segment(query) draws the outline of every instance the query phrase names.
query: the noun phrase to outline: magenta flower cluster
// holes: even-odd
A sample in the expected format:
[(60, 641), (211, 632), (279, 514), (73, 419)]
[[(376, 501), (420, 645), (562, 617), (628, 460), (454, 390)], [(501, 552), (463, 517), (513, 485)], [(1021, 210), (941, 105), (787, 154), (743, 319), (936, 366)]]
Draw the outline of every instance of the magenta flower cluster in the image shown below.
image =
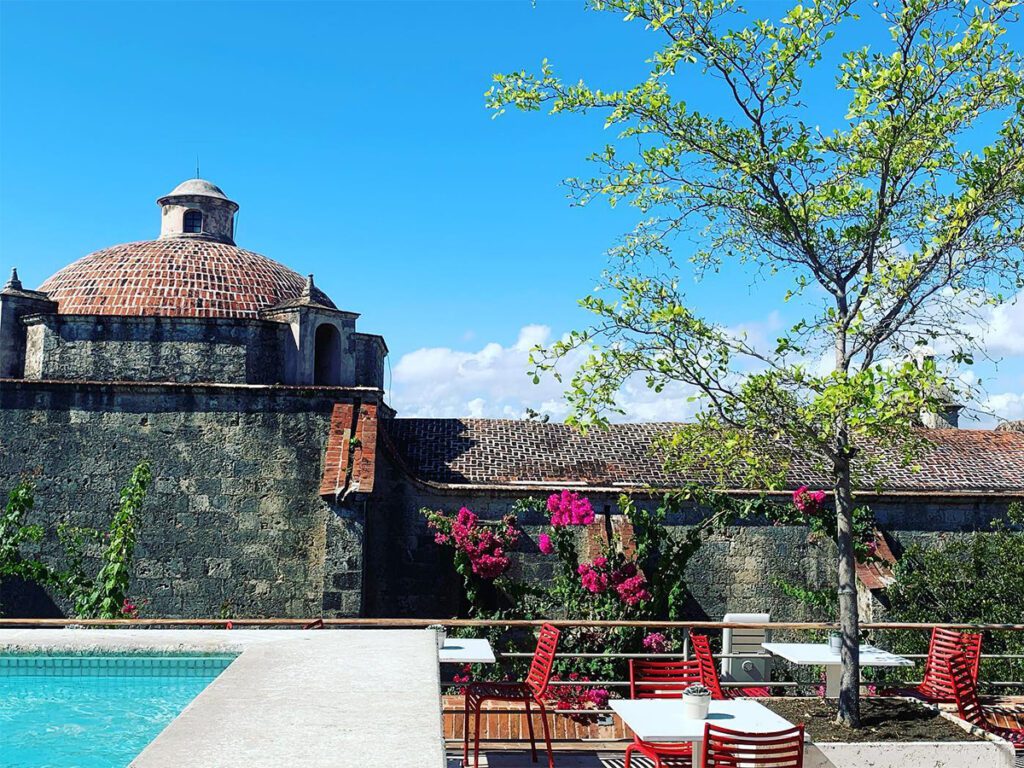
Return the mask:
[[(568, 675), (567, 680), (578, 684), (572, 685), (560, 685), (552, 688), (553, 693), (557, 690), (557, 701), (556, 708), (560, 710), (577, 710), (602, 709), (606, 707), (611, 694), (606, 688), (583, 685), (590, 682), (590, 678), (582, 675), (577, 672), (573, 672)], [(552, 675), (551, 680), (556, 681), (562, 681), (558, 675)]]
[(486, 579), (493, 579), (505, 573), (512, 564), (508, 551), (517, 541), (519, 534), (512, 517), (505, 517), (499, 530), (479, 523), (477, 515), (467, 508), (463, 506), (453, 520), (441, 514), (432, 515), (428, 520), (428, 525), (436, 530), (435, 542), (439, 544), (449, 544), (468, 558), (472, 572), (479, 577)]
[(609, 575), (607, 571), (607, 558), (603, 557), (598, 557), (591, 563), (583, 563), (579, 565), (577, 571), (581, 578), (581, 583), (586, 590), (594, 594), (600, 594), (607, 590), (609, 583)]
[(540, 534), (538, 538), (538, 547), (541, 552), (546, 555), (551, 555), (554, 551), (554, 544), (549, 534)]
[(826, 498), (825, 492), (821, 490), (810, 491), (806, 485), (802, 485), (793, 492), (793, 505), (801, 512), (808, 515), (814, 515), (821, 511), (824, 505)]
[(470, 664), (464, 664), (461, 669), (461, 673), (456, 673), (452, 675), (452, 682), (456, 684), (461, 684), (457, 691), (459, 695), (466, 695), (468, 684), (472, 683), (472, 668)]
[(592, 594), (600, 594), (613, 589), (621, 601), (628, 606), (633, 606), (650, 599), (645, 576), (634, 563), (626, 563), (617, 568), (611, 568), (606, 557), (596, 557), (591, 563), (580, 564), (577, 570), (583, 587)]
[(657, 632), (652, 632), (645, 636), (642, 641), (642, 646), (647, 652), (660, 654), (667, 651), (668, 645), (667, 638), (663, 633)]
[(566, 489), (559, 494), (552, 494), (547, 500), (547, 509), (551, 516), (551, 526), (556, 527), (582, 525), (590, 525), (594, 520), (594, 511), (588, 498)]

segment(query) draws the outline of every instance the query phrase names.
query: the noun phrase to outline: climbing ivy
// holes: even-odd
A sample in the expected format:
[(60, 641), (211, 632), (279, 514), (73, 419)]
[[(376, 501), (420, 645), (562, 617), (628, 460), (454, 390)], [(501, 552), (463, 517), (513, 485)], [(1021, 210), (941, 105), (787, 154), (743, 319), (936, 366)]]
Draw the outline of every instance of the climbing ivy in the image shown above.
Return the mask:
[[(58, 524), (56, 534), (64, 552), (61, 566), (55, 566), (24, 553), (27, 547), (42, 541), (46, 535), (44, 526), (25, 522), (35, 503), (33, 485), (28, 481), (21, 481), (11, 490), (0, 518), (0, 579), (19, 578), (52, 590), (63, 596), (73, 606), (76, 617), (110, 619), (133, 615), (135, 610), (128, 597), (132, 563), (139, 525), (139, 514), (152, 478), (150, 462), (144, 460), (135, 467), (127, 483), (120, 493), (119, 504), (106, 533), (91, 527)], [(102, 542), (101, 567), (95, 576), (88, 575), (86, 547)]]

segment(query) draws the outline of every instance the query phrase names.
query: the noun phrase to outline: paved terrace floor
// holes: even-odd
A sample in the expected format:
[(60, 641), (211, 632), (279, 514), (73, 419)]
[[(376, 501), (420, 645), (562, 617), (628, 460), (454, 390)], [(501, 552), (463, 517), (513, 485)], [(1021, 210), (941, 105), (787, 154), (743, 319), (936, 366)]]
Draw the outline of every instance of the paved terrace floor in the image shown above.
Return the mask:
[(239, 657), (187, 707), (131, 764), (132, 768), (275, 768), (290, 766), (343, 768), (383, 764), (395, 768), (442, 768), (445, 764), (441, 730), (436, 635), (420, 630), (345, 630), (335, 631), (241, 630), (142, 630), (36, 629), (32, 630), (0, 630), (0, 652), (239, 652)]

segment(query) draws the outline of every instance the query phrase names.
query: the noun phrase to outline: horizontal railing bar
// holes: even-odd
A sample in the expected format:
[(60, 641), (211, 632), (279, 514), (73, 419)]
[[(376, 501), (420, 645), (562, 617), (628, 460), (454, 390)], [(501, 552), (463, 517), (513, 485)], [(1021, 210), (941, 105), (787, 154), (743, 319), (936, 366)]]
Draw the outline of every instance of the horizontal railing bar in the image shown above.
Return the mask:
[[(612, 658), (665, 660), (690, 658), (690, 655), (681, 653), (665, 653), (661, 654), (647, 653), (604, 653), (560, 652), (556, 655), (560, 658)], [(773, 658), (772, 654), (765, 652), (759, 653), (714, 653), (716, 659), (760, 659)], [(995, 654), (981, 653), (982, 660), (989, 659), (1024, 659), (1024, 654)], [(503, 658), (532, 658), (533, 652), (495, 652), (496, 657)], [(927, 659), (927, 653), (899, 653), (902, 657), (910, 659)]]
[[(423, 628), (435, 624), (451, 627), (538, 627), (544, 624), (550, 624), (560, 627), (638, 628), (757, 629), (831, 630), (838, 628), (837, 623), (817, 622), (759, 622), (615, 620), (507, 620), (501, 621), (466, 619), (360, 618), (322, 618), (325, 627), (398, 627)], [(227, 619), (197, 618), (84, 619), (48, 618), (0, 618), (0, 626), (17, 627), (31, 626), (42, 627), (60, 627), (69, 626), (98, 627), (197, 626), (224, 627), (229, 624), (235, 627), (289, 627), (302, 626), (320, 617), (302, 619), (282, 618), (249, 618)], [(1024, 624), (921, 623), (901, 622), (861, 623), (861, 629), (929, 630), (934, 627), (996, 631), (1024, 631)]]
[[(721, 681), (721, 687), (726, 688), (764, 687), (772, 688), (779, 687), (793, 687), (803, 685), (817, 685), (817, 683), (801, 683), (794, 681), (731, 682)], [(549, 686), (556, 686), (606, 687), (604, 686), (626, 687), (630, 685), (629, 681), (579, 680), (575, 681), (569, 680), (549, 680)], [(469, 684), (465, 682), (449, 681), (442, 681), (441, 686), (461, 687)]]
[[(750, 681), (744, 682), (720, 681), (721, 688), (742, 688), (753, 687), (776, 688), (819, 687), (822, 683), (818, 681)], [(548, 685), (553, 686), (608, 687), (629, 687), (629, 681), (605, 681), (601, 680), (579, 681), (559, 681), (551, 680)], [(862, 679), (860, 684), (865, 686), (870, 685), (880, 685), (889, 688), (900, 685), (913, 686), (922, 682), (917, 680), (904, 681), (898, 680), (879, 682)], [(1024, 687), (1024, 682), (1018, 681), (984, 681), (983, 686), (1010, 687)], [(464, 682), (448, 681), (442, 681), (441, 685), (445, 687), (461, 687), (468, 684)]]

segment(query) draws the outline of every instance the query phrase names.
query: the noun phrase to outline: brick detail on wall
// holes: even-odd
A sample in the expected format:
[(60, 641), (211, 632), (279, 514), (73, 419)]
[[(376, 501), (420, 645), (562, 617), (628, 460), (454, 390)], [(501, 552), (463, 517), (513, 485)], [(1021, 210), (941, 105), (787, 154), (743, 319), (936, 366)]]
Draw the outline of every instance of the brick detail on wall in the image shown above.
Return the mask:
[(350, 442), (352, 434), (354, 407), (353, 403), (336, 403), (333, 407), (325, 456), (323, 474), (320, 486), (320, 496), (332, 496), (345, 488), (349, 464)]
[(339, 403), (334, 405), (324, 460), (324, 469), (320, 487), (320, 495), (337, 497), (349, 492), (369, 493), (373, 491), (376, 459), (378, 410), (376, 405), (365, 403)]
[(635, 556), (636, 548), (633, 526), (625, 516), (621, 515), (617, 515), (612, 518), (612, 528), (614, 533), (619, 539), (623, 553), (626, 557), (631, 559)]
[(352, 489), (363, 493), (373, 492), (375, 471), (377, 436), (377, 406), (365, 403), (360, 405), (356, 425), (356, 441), (353, 460)]
[(601, 514), (597, 514), (594, 519), (594, 523), (584, 528), (584, 542), (581, 550), (581, 554), (584, 560), (591, 561), (602, 554), (608, 543), (608, 539), (606, 529), (606, 515)]

